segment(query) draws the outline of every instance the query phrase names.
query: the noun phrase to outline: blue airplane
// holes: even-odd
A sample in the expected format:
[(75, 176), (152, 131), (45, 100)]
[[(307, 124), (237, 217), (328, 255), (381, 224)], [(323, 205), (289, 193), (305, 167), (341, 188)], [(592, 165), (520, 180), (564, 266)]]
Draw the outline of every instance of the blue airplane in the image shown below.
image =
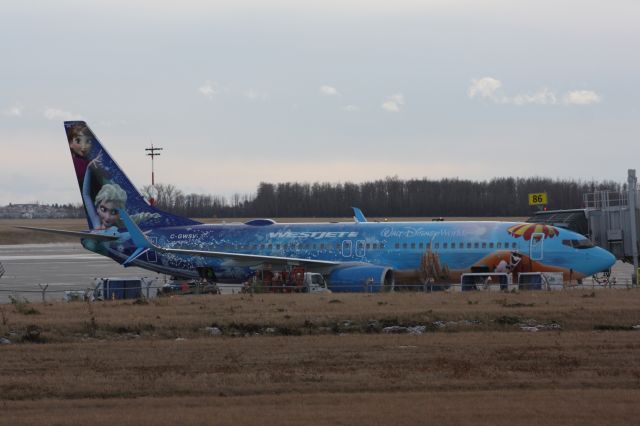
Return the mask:
[(79, 237), (85, 249), (111, 258), (126, 267), (131, 265), (180, 278), (205, 278), (220, 283), (244, 283), (263, 269), (284, 270), (295, 267), (325, 275), (332, 291), (390, 291), (397, 285), (423, 285), (427, 283), (454, 283), (460, 281), (461, 274), (471, 272), (508, 272), (515, 277), (521, 272), (561, 272), (565, 281), (576, 280), (610, 269), (616, 260), (611, 253), (594, 245), (584, 236), (565, 229), (539, 224), (489, 221), (369, 222), (358, 208), (354, 208), (354, 221), (339, 223), (277, 223), (270, 219), (254, 219), (245, 223), (205, 224), (161, 211), (149, 203), (139, 192), (83, 121), (69, 121), (64, 124), (89, 226), (87, 232), (28, 228)]

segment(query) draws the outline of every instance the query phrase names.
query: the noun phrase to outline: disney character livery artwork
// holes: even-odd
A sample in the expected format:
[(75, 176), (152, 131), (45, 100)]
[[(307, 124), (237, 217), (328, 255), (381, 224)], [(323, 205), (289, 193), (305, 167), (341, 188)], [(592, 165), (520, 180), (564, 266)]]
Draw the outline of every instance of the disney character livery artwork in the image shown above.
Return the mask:
[(124, 226), (118, 213), (118, 209), (124, 209), (129, 212), (132, 219), (142, 228), (162, 226), (178, 226), (198, 223), (188, 219), (175, 216), (166, 213), (162, 214), (145, 200), (122, 172), (100, 143), (85, 122), (65, 122), (65, 129), (77, 179), (79, 184), (90, 229), (95, 230), (104, 230), (112, 228), (123, 229)]

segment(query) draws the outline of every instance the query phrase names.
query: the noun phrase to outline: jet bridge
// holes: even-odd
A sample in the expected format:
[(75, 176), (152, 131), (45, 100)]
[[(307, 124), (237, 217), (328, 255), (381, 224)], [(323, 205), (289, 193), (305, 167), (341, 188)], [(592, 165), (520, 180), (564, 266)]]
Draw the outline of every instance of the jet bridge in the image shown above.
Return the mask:
[(638, 244), (637, 231), (640, 227), (640, 210), (637, 201), (639, 197), (636, 181), (635, 170), (630, 170), (627, 191), (620, 192), (602, 191), (584, 195), (584, 204), (589, 226), (589, 235), (594, 243), (612, 252), (617, 258), (629, 262), (638, 261)]
[(634, 264), (634, 271), (638, 271), (639, 252), (638, 231), (640, 227), (640, 194), (638, 190), (636, 172), (633, 168), (628, 173), (628, 180), (625, 190), (619, 192), (615, 191), (599, 191), (583, 195), (583, 209), (544, 211), (538, 212), (528, 219), (527, 222), (548, 224), (578, 232), (590, 238), (595, 244), (612, 252), (618, 259)]

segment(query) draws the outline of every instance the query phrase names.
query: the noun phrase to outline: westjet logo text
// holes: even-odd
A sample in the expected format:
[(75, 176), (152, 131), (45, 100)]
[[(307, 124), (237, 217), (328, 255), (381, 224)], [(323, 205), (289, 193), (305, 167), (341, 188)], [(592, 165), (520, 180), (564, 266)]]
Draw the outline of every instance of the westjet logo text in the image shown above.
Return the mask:
[(288, 231), (286, 232), (273, 232), (268, 234), (270, 239), (285, 238), (295, 239), (298, 238), (310, 238), (314, 239), (331, 238), (358, 238), (358, 232), (294, 232)]

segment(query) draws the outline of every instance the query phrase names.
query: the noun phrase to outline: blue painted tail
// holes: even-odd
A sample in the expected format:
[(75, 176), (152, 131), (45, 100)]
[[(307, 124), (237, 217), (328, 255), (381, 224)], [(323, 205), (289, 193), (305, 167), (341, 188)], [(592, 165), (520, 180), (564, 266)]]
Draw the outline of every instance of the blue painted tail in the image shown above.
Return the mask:
[(117, 209), (125, 209), (134, 222), (142, 229), (161, 227), (196, 225), (200, 222), (166, 213), (150, 205), (142, 196), (95, 136), (84, 121), (69, 121), (64, 123), (66, 133), (90, 229), (107, 229), (115, 226), (119, 229), (125, 228)]

